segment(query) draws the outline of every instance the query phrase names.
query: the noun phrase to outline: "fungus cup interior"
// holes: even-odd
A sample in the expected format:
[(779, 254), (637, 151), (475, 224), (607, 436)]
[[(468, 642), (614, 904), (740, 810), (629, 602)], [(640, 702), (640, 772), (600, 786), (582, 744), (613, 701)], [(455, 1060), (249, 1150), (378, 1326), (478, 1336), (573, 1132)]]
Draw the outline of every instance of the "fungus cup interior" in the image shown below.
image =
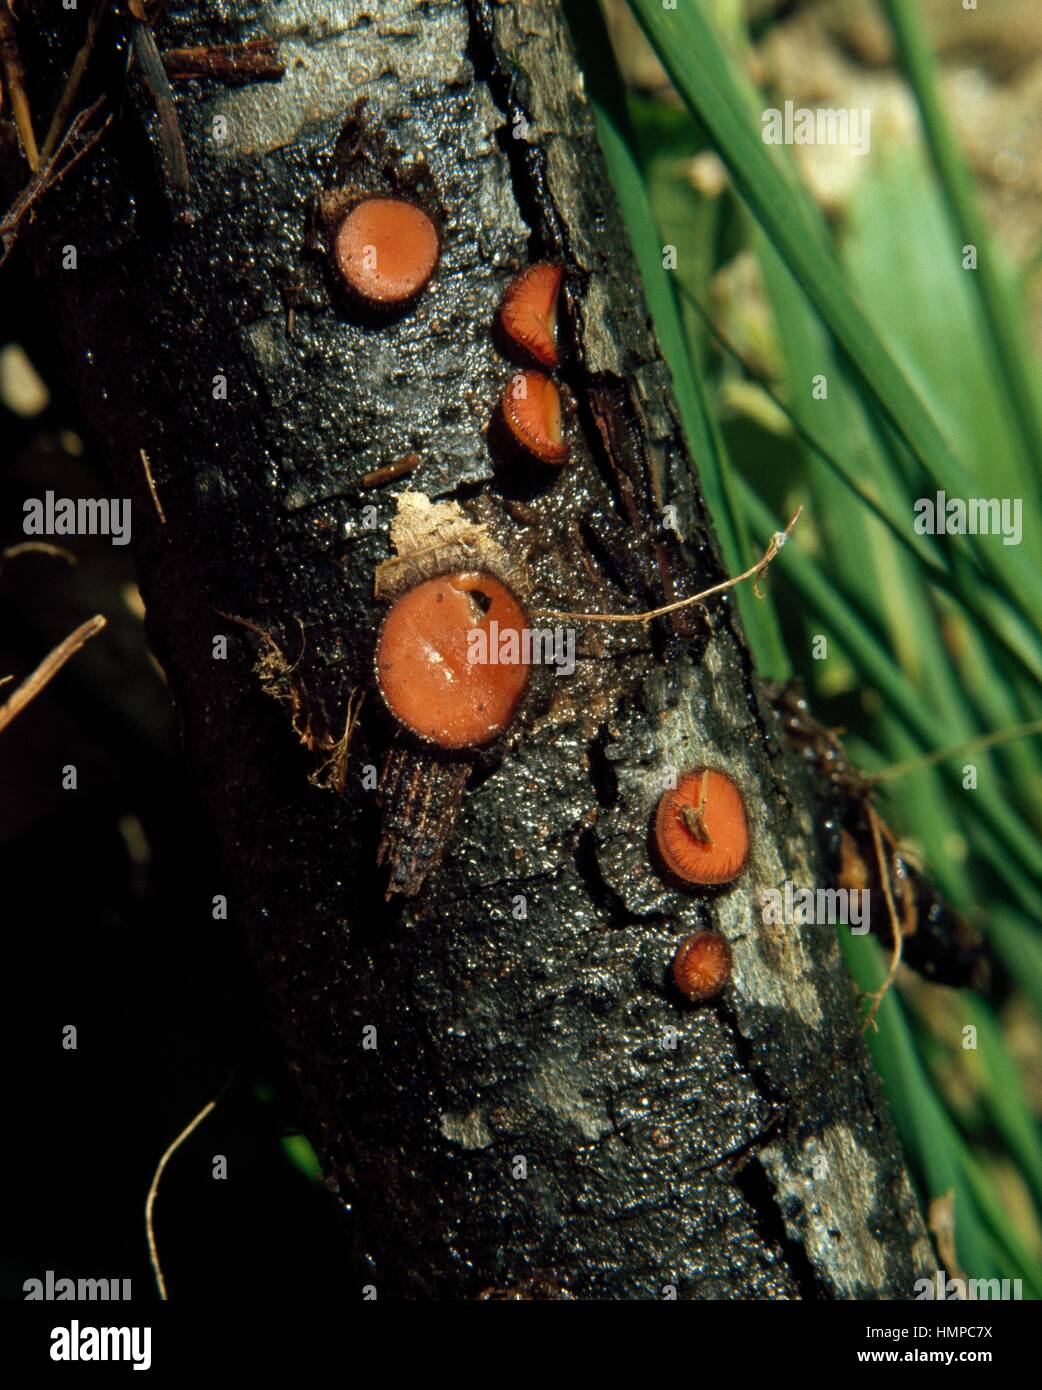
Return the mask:
[(685, 773), (675, 788), (664, 793), (658, 805), (655, 822), (655, 845), (666, 868), (683, 882), (694, 885), (720, 885), (731, 882), (742, 871), (748, 854), (749, 834), (743, 797), (733, 780), (718, 769), (701, 768)]
[(357, 204), (344, 218), (337, 232), (334, 245), (335, 260), (345, 283), (355, 295), (373, 305), (390, 307), (407, 303), (424, 288), (436, 267), (440, 251), (438, 235), (432, 221), (419, 207), (402, 199), (387, 197), (374, 197)]
[(505, 390), (502, 405), (504, 419), (511, 434), (518, 443), (542, 462), (561, 465), (567, 460), (568, 450), (563, 441), (561, 402), (557, 387), (550, 378), (537, 371), (525, 371), (515, 375)]
[(378, 642), (376, 664), (379, 686), (390, 713), (417, 736), (445, 748), (475, 747), (491, 741), (509, 725), (528, 682), (529, 670), (523, 638), (528, 618), (515, 596), (502, 582), (484, 571), (441, 575), (418, 584), (396, 601), (385, 619)]

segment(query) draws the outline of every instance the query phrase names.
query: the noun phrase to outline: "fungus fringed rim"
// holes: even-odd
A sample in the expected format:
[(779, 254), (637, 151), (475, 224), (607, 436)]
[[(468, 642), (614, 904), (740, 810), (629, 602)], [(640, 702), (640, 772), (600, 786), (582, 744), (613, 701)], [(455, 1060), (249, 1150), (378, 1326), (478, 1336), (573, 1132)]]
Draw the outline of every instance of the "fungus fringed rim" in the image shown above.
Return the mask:
[(504, 391), (501, 404), (503, 418), (512, 438), (526, 451), (545, 464), (562, 465), (567, 461), (569, 450), (563, 438), (561, 398), (555, 383), (541, 371), (525, 370), (514, 375)]
[(524, 270), (511, 281), (504, 294), (498, 313), (499, 328), (510, 346), (525, 359), (531, 359), (551, 370), (557, 366), (559, 358), (556, 342), (557, 310), (558, 296), (563, 275), (563, 267), (553, 262), (537, 262)]

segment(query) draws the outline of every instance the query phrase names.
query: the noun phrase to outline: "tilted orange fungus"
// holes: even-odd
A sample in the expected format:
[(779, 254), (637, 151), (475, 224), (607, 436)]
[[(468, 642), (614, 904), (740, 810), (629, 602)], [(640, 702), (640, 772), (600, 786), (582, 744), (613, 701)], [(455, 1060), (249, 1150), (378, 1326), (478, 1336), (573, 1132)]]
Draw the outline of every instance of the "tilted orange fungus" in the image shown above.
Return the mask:
[(374, 197), (361, 202), (347, 214), (336, 233), (334, 252), (336, 264), (348, 288), (357, 296), (375, 306), (391, 307), (404, 304), (416, 296), (429, 280), (436, 266), (440, 251), (438, 234), (430, 218), (412, 203), (392, 197)]
[(557, 388), (551, 379), (538, 371), (529, 370), (516, 374), (506, 388), (502, 402), (504, 420), (516, 442), (544, 463), (559, 465), (567, 461), (568, 449), (562, 438), (561, 401)]
[(544, 262), (530, 266), (512, 281), (505, 292), (499, 311), (500, 322), (503, 332), (513, 345), (546, 367), (551, 368), (557, 366), (558, 356), (556, 345), (557, 298), (562, 277), (562, 267)]
[(691, 885), (718, 885), (731, 882), (742, 871), (748, 854), (749, 836), (744, 801), (738, 787), (726, 774), (716, 769), (700, 768), (685, 773), (675, 789), (665, 792), (658, 805), (655, 823), (655, 843), (664, 864), (677, 878)]
[(395, 719), (420, 737), (447, 749), (477, 746), (492, 740), (510, 724), (529, 677), (523, 633), (528, 626), (526, 614), (511, 591), (489, 573), (448, 573), (420, 583), (397, 600), (386, 617), (377, 645), (376, 670), (382, 696)]
[(701, 931), (686, 938), (678, 949), (673, 962), (674, 979), (681, 992), (694, 1002), (703, 1002), (718, 995), (729, 980), (732, 964), (732, 956), (728, 941), (717, 931)]

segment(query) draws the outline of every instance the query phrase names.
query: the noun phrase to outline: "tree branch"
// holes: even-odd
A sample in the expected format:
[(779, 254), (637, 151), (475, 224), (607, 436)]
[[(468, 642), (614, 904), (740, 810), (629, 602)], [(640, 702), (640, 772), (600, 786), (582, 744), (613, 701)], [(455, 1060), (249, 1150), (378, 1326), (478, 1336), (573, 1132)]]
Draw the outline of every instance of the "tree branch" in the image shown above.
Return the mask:
[[(187, 744), (222, 837), (236, 898), (302, 1093), (306, 1129), (343, 1204), (357, 1275), (387, 1297), (659, 1298), (904, 1297), (934, 1261), (859, 1030), (833, 927), (765, 927), (759, 894), (789, 879), (812, 888), (821, 880), (814, 795), (754, 681), (730, 594), (708, 616), (684, 608), (652, 623), (582, 630), (574, 676), (534, 672), (529, 699), (502, 744), (470, 760), (462, 799), (450, 787), (418, 835), (443, 835), (443, 859), (415, 895), (386, 901), (375, 850), (396, 812), (378, 806), (371, 773), (405, 745), (373, 695), (354, 726), (342, 795), (308, 780), (371, 680), (375, 636), (385, 611), (372, 592), (401, 490), (450, 501), (526, 572), (532, 609), (638, 613), (672, 604), (726, 580), (717, 555), (558, 5), (388, 4), (321, 1), (265, 9), (272, 31), (231, 33), (186, 2), (169, 4), (156, 36), (164, 49), (271, 38), (287, 71), (281, 80), (232, 89), (202, 81), (174, 94), (191, 174), (190, 199), (166, 188), (150, 99), (134, 77), (118, 124), (31, 229), (33, 261), (63, 323), (84, 409), (108, 444), (119, 485), (130, 493), (151, 637), (178, 699)], [(533, 473), (494, 456), (484, 429), (512, 371), (496, 352), (490, 327), (508, 276), (543, 256), (566, 265), (561, 340), (572, 466)], [(321, 196), (343, 188), (399, 189), (417, 180), (442, 211), (444, 247), (437, 275), (413, 311), (374, 325), (336, 295), (319, 235)], [(749, 866), (733, 890), (701, 899), (666, 886), (648, 864), (647, 826), (668, 769), (722, 764), (744, 790), (753, 833)], [(708, 925), (731, 942), (735, 973), (721, 1003), (691, 1009), (669, 985), (677, 942)], [(36, 17), (20, 36), (30, 72), (56, 89), (76, 50), (57, 23)], [(390, 459), (419, 458), (394, 489), (369, 487)], [(410, 794), (445, 772), (413, 748)], [(140, 465), (145, 449), (167, 520), (160, 524)], [(296, 650), (296, 663), (273, 674), (264, 652)], [(79, 270), (62, 271), (60, 247), (79, 245)]]

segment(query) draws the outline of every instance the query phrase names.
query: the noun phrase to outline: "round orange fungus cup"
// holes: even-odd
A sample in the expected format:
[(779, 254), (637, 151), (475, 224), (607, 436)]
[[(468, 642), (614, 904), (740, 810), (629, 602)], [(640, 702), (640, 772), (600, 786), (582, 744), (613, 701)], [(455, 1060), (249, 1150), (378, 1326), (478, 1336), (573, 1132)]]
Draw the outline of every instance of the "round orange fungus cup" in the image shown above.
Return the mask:
[(749, 848), (749, 833), (743, 797), (733, 780), (723, 772), (713, 768), (700, 768), (685, 773), (675, 789), (666, 791), (658, 803), (654, 833), (655, 844), (664, 865), (678, 879), (691, 886), (725, 885), (735, 879), (745, 865)]
[(530, 678), (522, 632), (528, 627), (527, 615), (511, 591), (499, 580), (484, 572), (449, 573), (421, 582), (396, 601), (384, 622), (377, 645), (376, 668), (379, 687), (389, 710), (400, 723), (422, 739), (448, 749), (475, 747), (491, 741), (509, 725)]
[(337, 267), (348, 289), (357, 297), (374, 307), (392, 308), (409, 303), (427, 284), (438, 262), (440, 251), (438, 234), (432, 221), (420, 208), (405, 200), (391, 197), (372, 197), (358, 204), (344, 218), (336, 234), (333, 250)]
[(539, 362), (542, 366), (553, 369), (558, 361), (556, 342), (557, 302), (563, 272), (560, 266), (541, 261), (528, 267), (512, 280), (505, 293), (499, 311), (500, 324), (503, 332), (514, 349)]

